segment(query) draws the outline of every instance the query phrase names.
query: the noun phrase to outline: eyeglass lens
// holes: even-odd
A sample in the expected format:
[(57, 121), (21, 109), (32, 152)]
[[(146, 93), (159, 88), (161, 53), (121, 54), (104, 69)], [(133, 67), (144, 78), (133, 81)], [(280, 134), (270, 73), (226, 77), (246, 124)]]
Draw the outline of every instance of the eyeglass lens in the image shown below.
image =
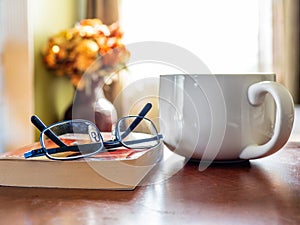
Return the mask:
[[(41, 142), (43, 146), (46, 150), (46, 154), (52, 158), (56, 159), (69, 158), (79, 158), (88, 156), (93, 154), (104, 148), (102, 138), (100, 132), (96, 126), (92, 123), (88, 121), (80, 120), (74, 120), (72, 121), (68, 121), (57, 124), (52, 125), (42, 132), (41, 138)], [(66, 146), (59, 146), (47, 137), (47, 133), (50, 131), (56, 135)]]
[(140, 122), (136, 126), (132, 126), (137, 117), (133, 116), (129, 117), (122, 118), (118, 123), (117, 126), (117, 132), (119, 136), (119, 138), (123, 145), (130, 148), (140, 149), (149, 148), (153, 147), (159, 144), (159, 139), (157, 131), (154, 125), (151, 121), (146, 118), (142, 118)]

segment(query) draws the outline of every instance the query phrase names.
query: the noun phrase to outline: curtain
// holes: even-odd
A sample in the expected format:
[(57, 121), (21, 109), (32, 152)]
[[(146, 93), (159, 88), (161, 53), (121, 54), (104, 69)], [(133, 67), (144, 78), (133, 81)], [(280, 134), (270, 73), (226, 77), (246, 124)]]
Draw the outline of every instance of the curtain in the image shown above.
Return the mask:
[[(109, 25), (115, 22), (118, 22), (119, 18), (119, 1), (117, 0), (86, 0), (86, 11), (84, 17), (85, 18), (99, 18), (104, 24)], [(118, 112), (121, 112), (121, 106), (115, 102), (116, 97), (118, 96), (122, 89), (122, 83), (117, 81), (121, 80), (120, 79), (118, 74), (115, 74), (114, 79), (107, 81), (103, 87), (103, 89), (104, 93), (107, 99), (112, 102), (117, 109)]]
[(25, 145), (32, 143), (33, 139), (33, 128), (29, 119), (34, 112), (33, 92), (33, 58), (31, 46), (33, 33), (31, 29), (29, 16), (31, 12), (28, 6), (30, 5), (28, 0), (0, 0), (0, 87), (0, 125), (0, 152), (12, 150)]
[(109, 25), (117, 21), (118, 21), (119, 17), (118, 12), (118, 0), (87, 0), (86, 17), (87, 18), (97, 18), (101, 19), (103, 23)]
[(274, 70), (278, 77), (278, 81), (284, 84), (290, 91), (294, 99), (295, 103), (299, 103), (300, 91), (299, 85), (300, 69), (300, 61), (299, 54), (300, 50), (299, 29), (300, 25), (299, 18), (299, 0), (273, 0), (273, 62)]

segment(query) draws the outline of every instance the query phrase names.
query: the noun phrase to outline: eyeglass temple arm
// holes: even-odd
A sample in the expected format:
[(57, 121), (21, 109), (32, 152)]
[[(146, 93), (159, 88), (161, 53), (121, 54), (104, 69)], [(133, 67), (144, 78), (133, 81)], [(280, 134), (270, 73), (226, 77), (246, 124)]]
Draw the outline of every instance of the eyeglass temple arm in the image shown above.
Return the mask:
[[(155, 141), (158, 139), (162, 139), (163, 137), (163, 135), (162, 134), (158, 134), (158, 135), (154, 137), (141, 139), (135, 140), (125, 141), (126, 145), (130, 145), (142, 143), (144, 142)], [(120, 142), (118, 141), (108, 141), (103, 143), (105, 148), (107, 149), (118, 148), (116, 147), (121, 147), (124, 145)]]
[[(47, 127), (41, 120), (38, 116), (34, 115), (31, 117), (31, 121), (33, 125), (35, 125), (36, 128), (39, 129), (40, 132), (43, 132)], [(47, 130), (46, 132), (45, 130), (45, 135), (50, 139), (56, 144), (61, 147), (66, 146), (51, 130)]]
[[(79, 152), (83, 153), (86, 152), (97, 151), (99, 147), (99, 143), (94, 143), (92, 144), (86, 144), (80, 145), (66, 146), (54, 148), (47, 149), (47, 153), (50, 154), (60, 153), (72, 151), (73, 152)], [(44, 156), (45, 154), (43, 147), (38, 149), (31, 150), (29, 151), (24, 153), (24, 157), (27, 158), (33, 157)]]
[(151, 103), (147, 103), (144, 107), (140, 112), (136, 118), (129, 127), (121, 136), (122, 139), (127, 137), (130, 132), (136, 128), (136, 127), (141, 121), (150, 110), (152, 108), (152, 104)]

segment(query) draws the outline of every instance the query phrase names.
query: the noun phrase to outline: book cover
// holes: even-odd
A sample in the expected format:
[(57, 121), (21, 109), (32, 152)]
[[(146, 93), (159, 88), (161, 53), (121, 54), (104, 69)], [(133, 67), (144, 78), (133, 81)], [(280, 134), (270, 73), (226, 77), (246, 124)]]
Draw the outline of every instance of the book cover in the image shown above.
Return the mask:
[(41, 147), (39, 143), (35, 143), (29, 146), (23, 147), (14, 151), (7, 152), (0, 155), (0, 185), (5, 186), (35, 187), (56, 188), (96, 189), (125, 190), (133, 190), (159, 161), (162, 157), (163, 153), (163, 145), (161, 141), (159, 145), (153, 148), (144, 150), (138, 150), (122, 148), (112, 151), (100, 153), (92, 157), (68, 161), (63, 161), (51, 160), (44, 156), (36, 157), (25, 159), (23, 155), (27, 150), (34, 149)]

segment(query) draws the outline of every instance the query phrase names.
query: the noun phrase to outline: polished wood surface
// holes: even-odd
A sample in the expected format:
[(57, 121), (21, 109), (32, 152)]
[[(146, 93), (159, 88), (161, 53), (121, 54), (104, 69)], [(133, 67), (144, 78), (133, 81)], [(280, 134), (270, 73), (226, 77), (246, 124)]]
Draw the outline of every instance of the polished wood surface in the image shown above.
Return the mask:
[[(269, 224), (300, 224), (300, 143), (291, 143), (279, 152), (271, 156), (246, 163), (225, 165), (213, 165), (203, 171), (198, 171), (198, 162), (189, 162), (182, 168), (184, 161), (180, 159), (173, 163), (168, 163), (158, 168), (146, 179), (143, 185), (132, 191), (68, 190), (56, 189), (0, 187), (0, 224), (145, 224)], [(169, 177), (173, 170), (174, 174)]]

